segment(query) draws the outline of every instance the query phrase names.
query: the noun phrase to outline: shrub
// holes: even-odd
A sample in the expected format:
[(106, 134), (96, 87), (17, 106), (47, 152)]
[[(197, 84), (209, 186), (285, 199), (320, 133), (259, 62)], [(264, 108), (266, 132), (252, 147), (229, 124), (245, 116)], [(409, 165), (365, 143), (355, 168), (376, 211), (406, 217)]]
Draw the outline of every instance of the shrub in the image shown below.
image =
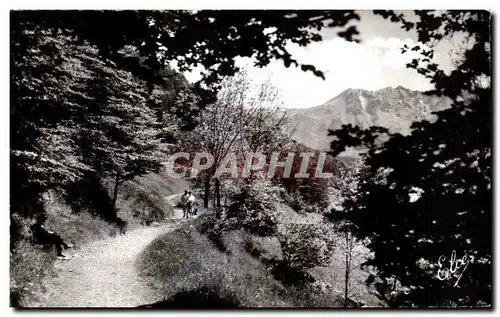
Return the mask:
[(174, 212), (171, 202), (164, 199), (172, 194), (174, 189), (178, 188), (179, 184), (174, 183), (161, 176), (152, 174), (148, 174), (141, 177), (136, 177), (131, 180), (125, 181), (121, 187), (118, 194), (117, 205), (118, 213), (120, 217), (132, 223), (137, 222), (143, 225), (147, 225), (157, 221), (161, 221), (168, 217), (173, 216)]
[(233, 223), (227, 221), (221, 220), (216, 219), (214, 215), (208, 215), (202, 219), (197, 227), (197, 229), (200, 233), (205, 235), (213, 244), (219, 251), (229, 253), (229, 252), (224, 243), (223, 238), (223, 232), (231, 229), (234, 227)]
[(322, 179), (281, 179), (281, 184), (285, 190), (285, 194), (283, 194), (284, 201), (297, 212), (315, 212), (322, 213), (329, 207), (329, 181)]
[(250, 232), (263, 236), (273, 235), (277, 229), (277, 204), (280, 200), (279, 195), (281, 189), (267, 180), (255, 180), (252, 182), (244, 185), (237, 189), (230, 195), (231, 203), (227, 212), (227, 218), (231, 226), (238, 226)]
[(329, 203), (328, 186), (328, 182), (322, 179), (316, 180), (310, 180), (306, 179), (301, 185), (298, 190), (298, 192), (306, 204), (305, 210), (303, 211), (310, 212), (316, 212), (323, 213), (328, 207)]
[(292, 192), (287, 191), (283, 191), (282, 198), (285, 204), (292, 208), (294, 211), (299, 212), (304, 210), (306, 206), (306, 204), (303, 199), (301, 195), (299, 194), (297, 190), (296, 190)]
[(318, 266), (322, 266), (327, 264), (334, 250), (335, 241), (326, 225), (320, 224), (296, 223), (284, 224), (278, 234), (278, 238), (280, 242), (284, 260), (288, 266), (298, 269), (306, 269)]
[(269, 260), (283, 260), (283, 257), (280, 244), (278, 238), (274, 236), (263, 237), (247, 234), (244, 247), (246, 252), (260, 259), (265, 262)]
[(290, 287), (289, 291), (294, 297), (298, 307), (311, 308), (317, 308), (321, 307), (325, 308), (342, 307), (343, 303), (342, 297), (337, 294), (329, 287), (323, 283), (317, 281), (313, 281), (315, 282), (305, 284), (300, 286), (294, 286)]

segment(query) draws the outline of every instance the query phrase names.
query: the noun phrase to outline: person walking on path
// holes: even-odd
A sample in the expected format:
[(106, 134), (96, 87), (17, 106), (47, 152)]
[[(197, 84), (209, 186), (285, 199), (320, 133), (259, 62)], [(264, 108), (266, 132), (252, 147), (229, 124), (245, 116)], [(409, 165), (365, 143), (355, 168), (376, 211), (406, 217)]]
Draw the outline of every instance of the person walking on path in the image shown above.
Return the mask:
[(189, 195), (189, 191), (187, 190), (186, 189), (184, 193), (181, 197), (181, 203), (183, 211), (183, 218), (188, 218), (188, 208), (187, 204)]
[(188, 216), (191, 215), (193, 215), (193, 210), (195, 203), (195, 198), (193, 194), (192, 194), (190, 190), (188, 193), (187, 202), (187, 210)]

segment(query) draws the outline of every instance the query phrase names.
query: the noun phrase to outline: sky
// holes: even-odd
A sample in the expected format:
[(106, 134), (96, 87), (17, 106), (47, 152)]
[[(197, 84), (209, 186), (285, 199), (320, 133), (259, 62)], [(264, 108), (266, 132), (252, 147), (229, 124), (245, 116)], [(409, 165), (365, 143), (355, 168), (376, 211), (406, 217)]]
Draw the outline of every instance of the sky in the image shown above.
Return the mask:
[[(348, 88), (356, 88), (374, 91), (390, 86), (394, 87), (401, 86), (409, 89), (424, 91), (433, 87), (429, 80), (412, 69), (406, 68), (406, 64), (419, 55), (412, 53), (401, 54), (401, 48), (405, 44), (411, 47), (417, 43), (417, 36), (415, 31), (409, 32), (401, 29), (398, 24), (392, 23), (379, 16), (375, 16), (369, 11), (357, 11), (362, 20), (355, 22), (360, 33), (361, 43), (348, 42), (336, 35), (338, 29), (328, 28), (321, 31), (323, 40), (304, 47), (300, 47), (294, 44), (286, 46), (290, 53), (300, 62), (314, 65), (325, 74), (325, 81), (309, 72), (304, 72), (293, 66), (289, 68), (284, 67), (282, 61), (273, 61), (264, 68), (253, 67), (250, 59), (237, 59), (237, 65), (246, 67), (254, 81), (258, 83), (269, 77), (274, 85), (279, 89), (285, 108), (308, 108), (318, 106), (333, 98)], [(444, 40), (435, 47), (435, 60), (446, 72), (451, 69), (450, 51), (462, 40), (459, 38), (452, 41)], [(199, 79), (199, 69), (185, 75), (190, 82)], [(411, 19), (416, 18), (411, 11), (401, 11)]]

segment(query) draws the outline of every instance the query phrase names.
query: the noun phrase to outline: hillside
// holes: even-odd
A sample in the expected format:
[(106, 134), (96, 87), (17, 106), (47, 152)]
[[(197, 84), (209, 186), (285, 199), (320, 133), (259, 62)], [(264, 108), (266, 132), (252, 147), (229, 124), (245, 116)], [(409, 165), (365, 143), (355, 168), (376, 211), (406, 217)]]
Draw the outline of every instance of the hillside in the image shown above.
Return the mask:
[[(291, 283), (284, 274), (282, 267), (278, 265), (283, 263), (284, 252), (281, 241), (275, 236), (263, 237), (241, 230), (223, 232), (219, 245), (205, 233), (206, 227), (210, 222), (210, 214), (202, 214), (199, 218), (184, 222), (179, 228), (159, 236), (145, 248), (138, 259), (138, 268), (148, 284), (164, 297), (163, 301), (154, 302), (140, 307), (173, 308), (257, 307), (261, 308), (290, 307), (342, 307), (343, 303), (342, 295), (344, 274), (343, 257), (334, 257), (325, 265), (312, 268), (307, 273), (314, 281), (305, 285)], [(353, 288), (352, 299), (367, 306), (384, 306), (363, 283), (368, 274), (358, 266), (352, 268), (352, 278)], [(279, 204), (278, 220), (280, 231), (285, 230), (288, 224), (310, 224), (319, 226), (324, 218), (318, 214), (299, 214), (286, 205)], [(360, 243), (356, 247), (358, 252), (354, 256), (356, 262), (370, 256), (369, 251)], [(340, 237), (334, 253), (342, 253)], [(331, 232), (333, 236), (339, 233)]]
[(295, 129), (292, 135), (293, 139), (310, 147), (321, 150), (329, 149), (328, 129), (338, 129), (345, 124), (350, 124), (364, 128), (375, 126), (387, 127), (392, 132), (398, 132), (404, 134), (409, 134), (411, 122), (427, 119), (432, 120), (432, 112), (442, 110), (449, 106), (449, 101), (443, 98), (432, 96), (426, 96), (422, 92), (414, 91), (399, 86), (396, 88), (388, 87), (374, 92), (360, 89), (348, 89), (322, 105), (316, 107), (303, 109), (290, 109), (285, 111), (290, 115), (291, 127)]

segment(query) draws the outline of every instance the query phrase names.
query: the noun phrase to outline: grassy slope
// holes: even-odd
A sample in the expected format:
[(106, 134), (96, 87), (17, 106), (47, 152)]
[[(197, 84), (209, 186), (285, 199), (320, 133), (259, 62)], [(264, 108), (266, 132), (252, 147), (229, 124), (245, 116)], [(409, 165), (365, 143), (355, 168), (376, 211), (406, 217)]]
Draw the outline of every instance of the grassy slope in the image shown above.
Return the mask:
[[(223, 253), (216, 249), (210, 240), (198, 232), (197, 228), (205, 217), (201, 216), (177, 230), (159, 237), (145, 249), (138, 261), (138, 265), (141, 272), (152, 285), (163, 293), (166, 300), (180, 293), (187, 292), (195, 292), (201, 289), (205, 288), (217, 293), (217, 297), (230, 300), (235, 306), (254, 307), (280, 307), (293, 306), (291, 302), (279, 295), (287, 290), (272, 277), (261, 262), (243, 251), (237, 240), (233, 240), (234, 244), (230, 248), (231, 254)], [(193, 307), (197, 304), (192, 302)]]
[[(229, 249), (229, 253), (220, 251), (206, 236), (200, 233), (201, 224), (211, 215), (205, 215), (186, 223), (182, 228), (157, 238), (142, 254), (138, 262), (139, 270), (152, 286), (160, 290), (164, 294), (165, 302), (155, 305), (161, 307), (182, 307), (191, 301), (191, 308), (194, 300), (205, 308), (214, 292), (220, 298), (240, 307), (341, 307), (343, 303), (344, 276), (343, 253), (339, 246), (327, 267), (315, 267), (308, 272), (317, 280), (312, 287), (306, 289), (294, 288), (284, 285), (274, 277), (269, 268), (262, 263), (270, 259), (281, 259), (281, 247), (276, 237), (257, 237), (241, 231), (232, 232), (223, 236), (224, 245)], [(351, 298), (357, 301), (363, 301), (366, 306), (378, 306), (382, 305), (364, 284), (367, 274), (358, 267), (351, 272)], [(282, 205), (279, 219), (280, 223), (294, 223), (298, 222), (317, 223), (321, 221), (321, 216), (316, 214), (300, 215), (287, 206)], [(353, 257), (353, 262), (357, 264), (367, 255), (368, 251), (359, 245)], [(257, 258), (249, 254), (257, 251)], [(205, 303), (199, 300), (200, 296), (205, 298)], [(226, 307), (223, 301), (220, 307)], [(327, 289), (320, 287), (329, 285)], [(207, 290), (212, 292), (207, 296)]]

